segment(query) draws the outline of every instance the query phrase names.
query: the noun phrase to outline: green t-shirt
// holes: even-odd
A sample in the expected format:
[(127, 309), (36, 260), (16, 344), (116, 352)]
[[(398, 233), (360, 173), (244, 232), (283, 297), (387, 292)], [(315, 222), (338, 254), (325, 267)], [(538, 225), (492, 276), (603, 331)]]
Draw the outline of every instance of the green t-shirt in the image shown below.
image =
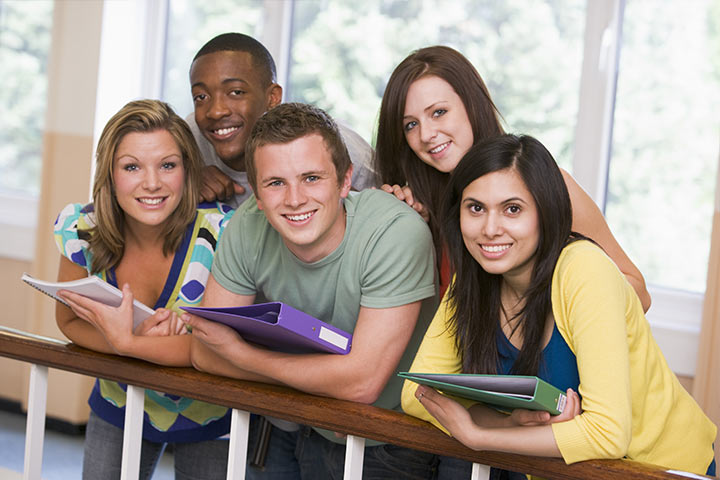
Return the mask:
[[(434, 253), (430, 231), (421, 217), (408, 206), (391, 195), (379, 190), (368, 190), (361, 192), (352, 192), (343, 203), (347, 214), (345, 235), (340, 245), (328, 256), (316, 262), (306, 264), (288, 250), (279, 234), (268, 222), (263, 212), (258, 209), (254, 198), (249, 199), (237, 210), (222, 235), (211, 272), (221, 286), (235, 294), (256, 295), (256, 302), (280, 301), (344, 330), (353, 333), (361, 307), (388, 308), (423, 300), (415, 330), (397, 368), (401, 372), (409, 367), (437, 306)], [(399, 410), (402, 379), (393, 374), (374, 406)], [(341, 440), (318, 430), (335, 443)]]

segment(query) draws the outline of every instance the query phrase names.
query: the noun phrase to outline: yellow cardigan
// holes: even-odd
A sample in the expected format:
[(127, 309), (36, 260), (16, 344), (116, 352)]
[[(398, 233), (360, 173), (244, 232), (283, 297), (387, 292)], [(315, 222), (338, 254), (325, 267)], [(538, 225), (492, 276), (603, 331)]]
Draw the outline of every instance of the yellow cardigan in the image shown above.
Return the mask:
[[(566, 247), (559, 257), (552, 280), (552, 308), (555, 322), (561, 335), (576, 356), (580, 381), (579, 392), (582, 396), (582, 414), (569, 421), (552, 425), (555, 440), (566, 463), (603, 458), (626, 458), (704, 475), (713, 458), (712, 444), (718, 430), (681, 385), (667, 364), (652, 335), (638, 298), (619, 270), (600, 248), (588, 241), (577, 241)], [(461, 359), (447, 325), (452, 313), (445, 299), (438, 310), (419, 349), (410, 371), (433, 373), (461, 373)], [(413, 396), (417, 385), (406, 380), (402, 394), (402, 405), (404, 412), (441, 426)], [(473, 402), (463, 402), (467, 407)]]

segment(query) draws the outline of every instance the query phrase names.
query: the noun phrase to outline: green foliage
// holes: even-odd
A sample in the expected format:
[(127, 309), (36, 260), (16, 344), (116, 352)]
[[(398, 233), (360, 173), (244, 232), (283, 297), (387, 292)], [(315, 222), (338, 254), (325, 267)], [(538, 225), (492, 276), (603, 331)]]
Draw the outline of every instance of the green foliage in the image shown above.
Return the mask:
[(720, 60), (718, 20), (708, 21), (712, 12), (720, 13), (720, 3), (716, 0), (694, 0), (690, 2), (663, 1), (659, 8), (657, 0), (628, 2), (625, 17), (617, 93), (607, 209), (608, 220), (615, 235), (650, 283), (686, 290), (703, 292), (705, 285), (718, 157), (718, 133), (720, 129), (720, 78), (717, 67)]
[(464, 53), (479, 70), (507, 123), (507, 130), (533, 134), (543, 139), (562, 165), (570, 166), (581, 66), (584, 17), (584, 2), (576, 0), (517, 0), (502, 2), (487, 0), (433, 0), (411, 1), (370, 0), (360, 4), (352, 0), (335, 0), (323, 2), (304, 1), (296, 3), (290, 86), (287, 97), (293, 100), (315, 103), (355, 129), (370, 142), (374, 138), (373, 130), (385, 84), (393, 68), (413, 50), (435, 44), (449, 45)]
[(16, 1), (0, 0), (0, 63), (3, 71), (13, 73), (3, 75), (3, 87), (0, 91), (0, 138), (0, 191), (37, 194), (39, 188), (43, 133), (46, 103), (47, 79), (47, 67), (52, 19), (52, 1)]

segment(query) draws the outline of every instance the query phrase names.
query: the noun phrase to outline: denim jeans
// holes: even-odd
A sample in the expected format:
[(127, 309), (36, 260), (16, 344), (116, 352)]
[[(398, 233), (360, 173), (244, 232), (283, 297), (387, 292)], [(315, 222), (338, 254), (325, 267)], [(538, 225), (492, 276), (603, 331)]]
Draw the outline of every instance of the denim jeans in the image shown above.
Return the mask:
[[(252, 480), (326, 480), (339, 480), (343, 478), (345, 454), (345, 445), (331, 442), (307, 426), (301, 426), (300, 430), (293, 432), (286, 432), (278, 428), (272, 428), (264, 469), (248, 466), (245, 478)], [(369, 480), (392, 479), (433, 479), (437, 460), (436, 455), (386, 444), (365, 448), (363, 466), (363, 479)], [(259, 433), (260, 417), (254, 415), (251, 419), (249, 437), (251, 457), (256, 446)]]
[[(123, 437), (123, 430), (103, 420), (91, 412), (87, 427), (84, 446), (83, 480), (111, 480), (120, 478), (121, 461)], [(212, 440), (200, 442), (173, 443), (175, 462), (175, 480), (225, 480), (227, 474), (228, 440)], [(167, 444), (142, 440), (139, 479), (143, 480), (150, 479)]]

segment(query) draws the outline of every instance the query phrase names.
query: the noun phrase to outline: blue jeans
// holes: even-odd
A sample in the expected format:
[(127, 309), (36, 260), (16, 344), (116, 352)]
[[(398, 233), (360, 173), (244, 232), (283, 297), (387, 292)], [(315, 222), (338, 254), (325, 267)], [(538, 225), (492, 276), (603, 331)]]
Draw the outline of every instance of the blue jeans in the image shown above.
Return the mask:
[[(343, 478), (345, 454), (345, 445), (331, 442), (307, 426), (301, 426), (299, 431), (287, 432), (275, 427), (272, 428), (264, 469), (248, 466), (245, 478), (251, 480), (277, 480), (322, 479), (339, 480)], [(437, 460), (436, 455), (386, 444), (365, 448), (363, 466), (363, 479), (371, 480), (390, 479), (433, 479)], [(260, 417), (254, 415), (251, 419), (249, 437), (251, 458), (256, 446), (259, 433)]]
[[(452, 457), (438, 456), (438, 461), (437, 474), (434, 480), (443, 480), (470, 479), (472, 472), (472, 463), (467, 461)], [(498, 469), (493, 467), (490, 471), (490, 480), (527, 480), (527, 475), (515, 472)]]
[[(91, 411), (87, 426), (84, 446), (83, 469), (83, 480), (108, 479), (120, 479), (123, 430), (103, 420)], [(209, 479), (226, 480), (228, 445), (228, 440), (212, 440), (210, 441), (183, 443), (173, 443), (175, 462), (175, 480), (202, 480)], [(139, 479), (143, 480), (150, 479), (167, 444), (142, 440)]]

